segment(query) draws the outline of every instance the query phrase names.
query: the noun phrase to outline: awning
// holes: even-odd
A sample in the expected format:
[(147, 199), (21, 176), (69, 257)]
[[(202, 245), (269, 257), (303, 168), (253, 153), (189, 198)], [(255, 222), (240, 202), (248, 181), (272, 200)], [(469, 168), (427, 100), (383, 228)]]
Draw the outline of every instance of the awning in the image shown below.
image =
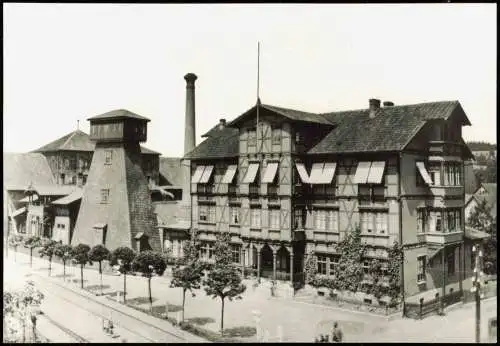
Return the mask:
[(199, 179), (199, 183), (205, 184), (209, 182), (211, 175), (213, 171), (214, 166), (212, 165), (208, 166), (205, 166), (205, 168), (202, 175), (200, 181)]
[(324, 163), (314, 163), (312, 167), (311, 172), (309, 179), (309, 183), (314, 184), (321, 184), (323, 168), (324, 167)]
[[(21, 203), (28, 203), (29, 201), (30, 196), (27, 196), (25, 197), (18, 201)], [(37, 201), (38, 199), (38, 194), (37, 196), (36, 194), (32, 196), (32, 201)]]
[(141, 232), (137, 233), (134, 237), (134, 239), (138, 240), (142, 238), (144, 236), (144, 232)]
[(248, 168), (247, 172), (243, 180), (243, 183), (249, 184), (254, 182), (259, 168), (259, 164), (257, 163), (251, 163)]
[(491, 237), (491, 235), (487, 233), (482, 231), (476, 230), (474, 228), (467, 226), (465, 226), (465, 228), (464, 237), (471, 240), (477, 240), (486, 239)]
[(424, 180), (426, 184), (431, 185), (432, 185), (432, 180), (425, 166), (424, 162), (416, 162), (417, 167), (420, 174)]
[(52, 204), (61, 205), (66, 205), (74, 202), (82, 198), (83, 194), (83, 190), (80, 189), (75, 191), (69, 195), (62, 198), (56, 200), (52, 202)]
[(374, 184), (381, 184), (385, 167), (385, 161), (373, 161), (375, 162), (371, 162), (371, 165), (368, 177), (367, 178), (367, 183)]
[(302, 183), (309, 183), (309, 177), (306, 169), (304, 164), (302, 163), (296, 163), (296, 168), (299, 174)]
[(369, 172), (371, 164), (371, 162), (363, 162), (363, 161), (358, 163), (357, 169), (355, 174), (354, 181), (355, 184), (366, 184), (367, 182)]
[(155, 186), (150, 188), (150, 191), (155, 192), (160, 192), (162, 196), (168, 196), (173, 199), (175, 198), (174, 194), (168, 191), (167, 192), (164, 188), (157, 186)]
[(197, 166), (196, 170), (193, 176), (192, 175), (192, 180), (191, 182), (196, 184), (197, 183), (199, 182), (203, 174), (203, 173), (205, 166)]
[(271, 183), (273, 182), (277, 172), (278, 164), (277, 162), (269, 162), (267, 165), (267, 166), (262, 179), (262, 183)]
[(321, 180), (321, 184), (331, 184), (333, 178), (335, 173), (336, 167), (336, 163), (326, 162), (328, 163), (325, 163), (323, 168)]
[(222, 181), (223, 184), (231, 184), (234, 178), (235, 174), (237, 170), (237, 165), (229, 165), (223, 178)]
[(105, 223), (97, 223), (92, 227), (95, 229), (103, 229), (108, 225)]
[(24, 207), (21, 208), (16, 210), (12, 213), (11, 217), (15, 217), (20, 215), (24, 213), (25, 211), (26, 213), (26, 208)]

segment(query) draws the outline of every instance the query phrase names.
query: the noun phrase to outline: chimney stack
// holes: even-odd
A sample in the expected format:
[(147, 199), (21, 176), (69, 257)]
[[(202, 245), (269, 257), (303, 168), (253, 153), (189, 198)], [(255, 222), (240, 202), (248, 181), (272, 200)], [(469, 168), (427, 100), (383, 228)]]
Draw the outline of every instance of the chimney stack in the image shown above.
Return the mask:
[(390, 107), (394, 106), (394, 103), (390, 101), (384, 101), (383, 104), (384, 107)]
[(184, 78), (186, 81), (186, 98), (185, 121), (185, 135), (184, 150), (184, 154), (186, 154), (194, 149), (195, 145), (196, 132), (195, 131), (195, 81), (197, 80), (197, 76), (193, 73), (189, 73), (184, 76)]
[(378, 99), (369, 99), (369, 114), (370, 118), (374, 118), (375, 117), (377, 112), (380, 108), (380, 102), (382, 102)]
[(222, 118), (224, 119), (220, 119), (219, 128), (221, 130), (225, 128), (226, 124), (226, 119)]

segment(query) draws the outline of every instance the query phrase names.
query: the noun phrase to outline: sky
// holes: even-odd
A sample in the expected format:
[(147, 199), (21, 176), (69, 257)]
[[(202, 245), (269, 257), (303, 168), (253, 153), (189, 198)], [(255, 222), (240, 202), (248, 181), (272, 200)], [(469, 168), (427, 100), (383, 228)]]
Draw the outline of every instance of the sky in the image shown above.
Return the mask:
[(77, 129), (78, 119), (80, 129), (89, 133), (88, 118), (115, 109), (126, 109), (149, 118), (147, 147), (170, 157), (183, 156), (185, 104), (185, 73), (196, 73), (196, 127), (197, 145), (202, 141), (201, 136), (223, 118), (230, 121), (255, 105), (257, 96), (257, 42), (260, 42), (260, 97), (263, 103), (312, 112), (326, 112), (368, 108), (369, 98), (393, 101), (396, 105), (458, 99), (473, 125), (463, 128), (464, 139), (496, 142), (496, 79), (497, 73), (496, 4), (358, 4), (352, 5), (330, 4), (181, 4), (20, 4), (6, 3), (3, 7), (3, 48), (4, 57), (3, 112), (4, 152), (25, 152), (34, 150)]

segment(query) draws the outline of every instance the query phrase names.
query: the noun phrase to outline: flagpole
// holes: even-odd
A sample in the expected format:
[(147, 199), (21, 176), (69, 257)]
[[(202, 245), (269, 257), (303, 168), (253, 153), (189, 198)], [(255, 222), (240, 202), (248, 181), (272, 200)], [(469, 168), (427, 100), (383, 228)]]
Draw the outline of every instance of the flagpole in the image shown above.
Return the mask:
[(261, 153), (260, 152), (260, 148), (258, 144), (259, 135), (259, 118), (260, 98), (259, 90), (260, 88), (260, 42), (258, 42), (258, 46), (257, 67), (257, 100), (256, 113), (257, 113), (256, 120), (256, 142), (258, 150), (257, 149), (257, 154)]

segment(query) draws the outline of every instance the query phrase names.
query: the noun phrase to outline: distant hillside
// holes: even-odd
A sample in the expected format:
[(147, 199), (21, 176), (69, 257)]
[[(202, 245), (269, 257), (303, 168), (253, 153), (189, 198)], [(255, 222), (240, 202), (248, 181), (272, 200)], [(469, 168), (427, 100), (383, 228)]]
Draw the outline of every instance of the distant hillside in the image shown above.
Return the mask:
[(471, 151), (485, 151), (496, 150), (497, 148), (497, 146), (498, 145), (485, 142), (475, 141), (470, 141), (472, 142), (467, 142), (467, 144)]

